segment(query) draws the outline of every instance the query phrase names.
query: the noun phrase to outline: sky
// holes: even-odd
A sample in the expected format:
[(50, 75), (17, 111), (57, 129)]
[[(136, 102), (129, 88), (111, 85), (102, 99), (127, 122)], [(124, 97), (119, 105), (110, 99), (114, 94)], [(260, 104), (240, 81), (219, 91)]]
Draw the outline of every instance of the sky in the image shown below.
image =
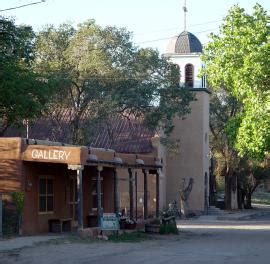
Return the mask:
[[(57, 26), (64, 22), (71, 22), (75, 25), (88, 19), (95, 19), (97, 23), (103, 26), (112, 26), (125, 27), (129, 31), (133, 32), (133, 40), (135, 44), (141, 47), (151, 47), (157, 49), (162, 53), (164, 53), (170, 38), (179, 34), (184, 30), (184, 13), (182, 8), (184, 4), (184, 0), (85, 0), (47, 0), (43, 3), (8, 11), (0, 11), (0, 15), (7, 17), (13, 17), (17, 24), (24, 24), (31, 25), (35, 31), (41, 30), (44, 25), (49, 24), (53, 24)], [(266, 10), (270, 10), (270, 0), (186, 0), (187, 11), (187, 30), (196, 35), (203, 44), (207, 43), (210, 32), (217, 32), (222, 19), (227, 13), (230, 7), (237, 3), (249, 13), (252, 13), (252, 8), (257, 2), (263, 6)], [(39, 2), (39, 0), (0, 0), (0, 10), (35, 2)]]

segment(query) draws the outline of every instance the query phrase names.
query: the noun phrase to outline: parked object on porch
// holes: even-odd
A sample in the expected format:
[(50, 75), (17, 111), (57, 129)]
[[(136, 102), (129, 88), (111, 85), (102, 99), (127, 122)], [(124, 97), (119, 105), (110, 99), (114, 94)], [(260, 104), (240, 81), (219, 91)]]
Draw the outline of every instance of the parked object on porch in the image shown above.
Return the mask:
[(65, 219), (52, 219), (48, 220), (49, 226), (49, 232), (60, 232), (58, 233), (66, 232), (70, 232), (71, 230), (71, 224), (72, 220), (71, 218), (67, 218)]
[(124, 217), (121, 217), (119, 220), (120, 229), (135, 229), (136, 227), (136, 221), (133, 219), (128, 218)]
[(174, 199), (173, 201), (169, 203), (169, 207), (167, 211), (166, 212), (167, 215), (170, 216), (174, 216), (175, 218), (179, 217), (179, 218), (181, 217), (181, 213), (179, 209), (177, 207), (177, 203)]

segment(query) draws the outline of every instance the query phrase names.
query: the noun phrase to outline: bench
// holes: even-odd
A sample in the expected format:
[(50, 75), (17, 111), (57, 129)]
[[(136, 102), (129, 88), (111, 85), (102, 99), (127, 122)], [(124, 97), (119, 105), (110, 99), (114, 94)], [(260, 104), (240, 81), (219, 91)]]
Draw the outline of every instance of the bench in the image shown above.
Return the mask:
[(61, 233), (66, 232), (70, 232), (71, 230), (71, 228), (72, 218), (60, 218), (56, 219), (50, 219), (48, 220), (49, 224), (49, 232), (57, 232)]

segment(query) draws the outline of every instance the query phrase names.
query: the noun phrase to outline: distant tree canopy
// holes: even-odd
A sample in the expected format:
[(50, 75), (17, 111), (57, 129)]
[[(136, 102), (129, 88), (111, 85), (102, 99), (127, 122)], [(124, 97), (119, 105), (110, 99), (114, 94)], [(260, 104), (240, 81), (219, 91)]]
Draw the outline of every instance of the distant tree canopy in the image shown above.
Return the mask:
[(182, 116), (189, 112), (189, 104), (194, 96), (186, 89), (179, 89), (179, 73), (176, 73), (173, 65), (159, 55), (157, 51), (149, 48), (139, 49), (132, 43), (130, 33), (123, 28), (109, 27), (102, 28), (91, 19), (75, 27), (68, 24), (62, 24), (57, 28), (49, 25), (37, 34), (35, 50), (35, 69), (39, 73), (55, 80), (56, 95), (51, 108), (72, 108), (73, 114), (70, 121), (73, 136), (72, 143), (85, 143), (85, 131), (89, 130), (89, 125), (106, 120), (114, 115), (119, 115), (125, 118), (136, 118), (144, 121), (147, 126), (154, 130), (162, 124), (166, 134), (173, 129), (172, 120), (175, 116)]
[(42, 77), (33, 71), (32, 64), (34, 57), (33, 49), (34, 47), (34, 33), (31, 27), (27, 26), (15, 26), (14, 21), (1, 17), (0, 18), (0, 99), (0, 136), (4, 134), (8, 127), (12, 125), (22, 124), (23, 119), (33, 119), (40, 115), (45, 106), (49, 96), (49, 83), (44, 81)]
[(257, 159), (262, 159), (269, 153), (270, 145), (270, 91), (269, 87), (270, 73), (270, 58), (269, 23), (267, 13), (258, 3), (255, 7), (252, 15), (247, 14), (244, 10), (237, 5), (230, 9), (228, 14), (223, 21), (218, 35), (211, 34), (211, 41), (205, 46), (203, 59), (206, 64), (205, 73), (208, 77), (209, 84), (214, 90), (218, 91), (225, 90), (230, 95), (234, 97), (238, 105), (238, 111), (228, 119), (224, 128), (230, 144), (238, 151), (240, 155)]

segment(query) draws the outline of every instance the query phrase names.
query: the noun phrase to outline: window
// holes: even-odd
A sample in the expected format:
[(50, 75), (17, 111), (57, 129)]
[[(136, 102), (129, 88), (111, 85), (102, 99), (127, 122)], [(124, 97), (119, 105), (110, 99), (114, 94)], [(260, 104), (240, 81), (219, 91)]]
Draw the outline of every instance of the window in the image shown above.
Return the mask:
[(192, 88), (194, 85), (194, 66), (191, 64), (187, 64), (185, 67), (185, 86), (188, 87)]
[(49, 176), (44, 176), (39, 178), (39, 212), (43, 213), (52, 212), (54, 211), (54, 185), (53, 178)]
[[(98, 203), (97, 186), (97, 178), (95, 177), (93, 178), (92, 179), (92, 210), (95, 211), (96, 211), (98, 207)], [(103, 208), (103, 179), (101, 176), (101, 208)]]

